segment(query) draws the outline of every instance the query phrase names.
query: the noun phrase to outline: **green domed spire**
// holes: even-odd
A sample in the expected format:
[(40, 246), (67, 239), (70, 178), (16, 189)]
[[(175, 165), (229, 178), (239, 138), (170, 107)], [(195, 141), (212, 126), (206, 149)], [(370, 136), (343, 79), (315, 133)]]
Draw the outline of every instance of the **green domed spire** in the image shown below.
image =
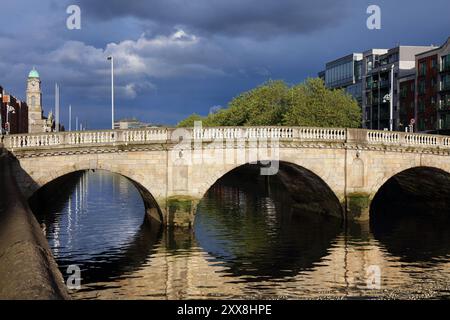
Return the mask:
[(35, 68), (33, 66), (33, 68), (30, 72), (28, 78), (38, 78), (40, 77), (39, 74)]

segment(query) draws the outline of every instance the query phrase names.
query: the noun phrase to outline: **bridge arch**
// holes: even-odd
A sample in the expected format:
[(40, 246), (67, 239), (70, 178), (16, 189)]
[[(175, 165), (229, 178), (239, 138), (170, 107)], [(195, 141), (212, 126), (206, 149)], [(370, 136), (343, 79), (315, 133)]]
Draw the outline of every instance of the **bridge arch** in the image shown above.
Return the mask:
[[(450, 210), (450, 199), (448, 195), (450, 192), (450, 172), (441, 168), (433, 166), (413, 166), (407, 169), (400, 170), (391, 176), (384, 179), (384, 183), (381, 185), (373, 196), (370, 207), (370, 212), (371, 220), (376, 212), (387, 212), (394, 208), (403, 212), (402, 207), (410, 207), (415, 206), (423, 212), (436, 213)], [(384, 206), (385, 203), (389, 203), (389, 207)]]
[[(273, 161), (263, 160), (256, 163), (251, 163), (247, 162), (226, 167), (212, 175), (206, 177), (200, 188), (202, 191), (200, 199), (202, 199), (211, 188), (222, 179), (234, 173), (245, 170), (253, 170), (253, 174), (260, 174), (262, 170), (267, 169), (271, 166), (276, 167), (276, 176), (281, 181), (300, 208), (308, 206), (308, 209), (316, 212), (321, 215), (332, 216), (339, 218), (344, 218), (344, 211), (340, 197), (327, 182), (327, 177), (323, 171), (308, 168), (304, 165), (288, 161)], [(270, 175), (266, 176), (270, 179)]]
[(450, 243), (450, 182), (450, 173), (440, 168), (428, 166), (416, 166), (397, 173), (386, 181), (377, 192), (372, 201), (370, 209), (370, 228), (374, 238), (382, 244), (388, 252), (398, 257), (403, 261), (416, 262), (438, 263), (440, 257), (445, 257), (450, 253), (450, 247), (446, 244)]
[(46, 175), (34, 178), (36, 183), (32, 184), (24, 193), (25, 197), (30, 201), (41, 190), (49, 186), (65, 176), (78, 172), (99, 170), (108, 172), (112, 174), (117, 174), (125, 178), (131, 182), (139, 193), (143, 201), (145, 209), (146, 217), (150, 222), (162, 223), (164, 220), (164, 215), (161, 209), (161, 206), (146, 186), (139, 182), (138, 183), (139, 176), (135, 176), (131, 170), (122, 169), (118, 170), (114, 170), (110, 168), (107, 169), (99, 166), (92, 162), (90, 165), (82, 164), (77, 164), (73, 166), (68, 166), (54, 170), (50, 170)]
[(383, 174), (377, 176), (376, 180), (374, 180), (371, 186), (370, 191), (372, 198), (373, 199), (381, 188), (391, 179), (403, 174), (405, 172), (414, 172), (419, 173), (420, 170), (427, 169), (431, 169), (431, 171), (427, 171), (430, 173), (439, 171), (443, 172), (450, 173), (450, 166), (447, 166), (435, 163), (426, 163), (422, 164), (422, 162), (412, 161), (413, 162), (405, 163), (402, 165), (391, 166), (387, 166)]

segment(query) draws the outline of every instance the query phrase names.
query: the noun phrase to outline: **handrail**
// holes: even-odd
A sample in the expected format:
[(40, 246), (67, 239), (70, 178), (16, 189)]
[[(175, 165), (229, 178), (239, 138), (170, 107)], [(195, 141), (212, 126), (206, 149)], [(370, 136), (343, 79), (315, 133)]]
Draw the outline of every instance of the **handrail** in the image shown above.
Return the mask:
[(386, 131), (362, 129), (328, 128), (296, 127), (258, 126), (260, 127), (226, 127), (182, 128), (149, 128), (121, 130), (78, 131), (29, 134), (18, 134), (8, 135), (3, 137), (5, 148), (14, 150), (23, 149), (88, 146), (145, 143), (164, 143), (172, 141), (173, 135), (185, 131), (190, 138), (197, 140), (238, 139), (243, 140), (268, 139), (348, 143), (408, 146), (450, 148), (450, 137), (435, 135)]

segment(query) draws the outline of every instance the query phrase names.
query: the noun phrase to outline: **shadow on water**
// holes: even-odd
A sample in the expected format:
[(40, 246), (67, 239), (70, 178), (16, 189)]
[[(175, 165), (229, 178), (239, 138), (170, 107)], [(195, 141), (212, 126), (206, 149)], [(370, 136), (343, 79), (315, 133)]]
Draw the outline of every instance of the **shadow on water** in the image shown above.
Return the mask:
[(450, 175), (443, 171), (432, 168), (421, 167), (408, 170), (398, 174), (386, 182), (378, 192), (372, 203), (370, 225), (373, 236), (384, 245), (388, 252), (406, 262), (423, 262), (432, 263), (447, 260), (450, 254)]
[(196, 241), (207, 252), (214, 257), (214, 264), (223, 265), (231, 276), (238, 276), (245, 280), (252, 281), (260, 279), (280, 279), (297, 275), (301, 271), (313, 268), (327, 253), (333, 241), (342, 231), (341, 220), (331, 216), (325, 216), (308, 210), (304, 204), (299, 208), (290, 193), (277, 175), (267, 178), (259, 175), (259, 168), (253, 169), (247, 166), (231, 173), (219, 180), (207, 193), (199, 205), (196, 213), (195, 230)]
[[(78, 206), (82, 193), (85, 198), (89, 196), (88, 192), (78, 189), (83, 184), (82, 179), (87, 174), (96, 177), (97, 173), (89, 173), (81, 171), (66, 175), (57, 179), (39, 190), (29, 200), (33, 212), (46, 233), (56, 260), (64, 277), (67, 278), (66, 271), (68, 266), (74, 264), (80, 266), (83, 284), (95, 282), (106, 282), (127, 273), (131, 273), (139, 268), (146, 262), (156, 246), (162, 239), (162, 229), (160, 225), (155, 223), (151, 224), (144, 218), (144, 207), (141, 202), (130, 210), (139, 210), (133, 213), (134, 227), (125, 225), (121, 230), (120, 220), (107, 219), (100, 221), (103, 217), (99, 213), (116, 214), (125, 214), (127, 210), (112, 207), (102, 207), (100, 203), (89, 210), (85, 208), (74, 210), (76, 215), (85, 215), (89, 217), (82, 226), (70, 226), (69, 215), (70, 199), (74, 199)], [(113, 239), (117, 235), (112, 234), (118, 230), (126, 233), (133, 232), (134, 235), (116, 243), (101, 243), (90, 240), (92, 235), (87, 235), (86, 239), (76, 239), (79, 243), (83, 243), (82, 247), (75, 247), (62, 253), (58, 252), (70, 243), (70, 238), (78, 235), (76, 228), (85, 229), (88, 224), (101, 225), (99, 237), (104, 235), (104, 239)], [(103, 197), (109, 198), (127, 196), (119, 192), (115, 195), (111, 194), (102, 194)], [(123, 177), (115, 177), (123, 183), (128, 183), (132, 186), (131, 182)], [(101, 173), (109, 178), (115, 175), (108, 173)], [(99, 188), (98, 180), (92, 186)], [(65, 239), (60, 234), (63, 227)], [(112, 184), (117, 183), (111, 180), (105, 184)], [(98, 195), (94, 193), (90, 196), (94, 198)], [(136, 189), (134, 194), (139, 195)], [(77, 194), (76, 200), (73, 195)], [(96, 219), (96, 214), (100, 215)]]
[[(159, 226), (152, 226), (144, 222), (140, 227), (137, 233), (130, 242), (124, 245), (116, 254), (109, 250), (100, 253), (85, 261), (76, 261), (77, 264), (81, 266), (83, 283), (88, 284), (94, 282), (108, 282), (125, 274), (129, 274), (137, 270), (146, 263), (148, 259), (154, 251), (155, 247), (162, 240), (162, 228)], [(75, 262), (62, 258), (57, 260), (62, 272), (65, 272), (67, 266)]]

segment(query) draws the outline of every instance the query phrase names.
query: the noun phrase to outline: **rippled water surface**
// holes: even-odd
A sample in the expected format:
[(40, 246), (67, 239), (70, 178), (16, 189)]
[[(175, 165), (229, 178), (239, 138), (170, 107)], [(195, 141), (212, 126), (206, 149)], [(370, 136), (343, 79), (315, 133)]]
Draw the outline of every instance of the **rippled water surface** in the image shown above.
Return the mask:
[[(210, 190), (198, 206), (194, 230), (169, 230), (144, 223), (144, 205), (134, 185), (124, 177), (106, 172), (98, 171), (80, 174), (65, 182), (65, 188), (51, 204), (35, 210), (38, 219), (45, 230), (50, 246), (64, 276), (68, 265), (78, 264), (82, 271), (82, 288), (71, 293), (75, 299), (175, 299), (236, 298), (398, 298), (402, 299), (425, 298), (450, 298), (450, 228), (448, 219), (431, 219), (412, 214), (388, 220), (372, 221), (373, 223), (344, 225), (336, 218), (319, 217), (304, 209), (296, 209), (284, 187), (275, 180), (266, 185), (262, 182), (244, 183), (231, 179), (221, 181)], [(376, 286), (376, 270), (380, 271), (380, 287)]]

